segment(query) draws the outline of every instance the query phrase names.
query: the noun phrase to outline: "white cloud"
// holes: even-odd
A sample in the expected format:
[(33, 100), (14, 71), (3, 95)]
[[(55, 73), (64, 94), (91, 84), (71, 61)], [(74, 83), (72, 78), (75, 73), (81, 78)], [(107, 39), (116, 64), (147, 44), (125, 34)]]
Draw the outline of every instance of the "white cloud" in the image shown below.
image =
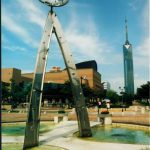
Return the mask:
[(114, 49), (106, 42), (102, 40), (100, 36), (99, 31), (97, 31), (97, 27), (94, 21), (91, 16), (85, 16), (85, 18), (86, 22), (81, 21), (81, 19), (80, 19), (72, 12), (70, 21), (67, 22), (71, 23), (67, 26), (66, 31), (66, 37), (70, 45), (72, 50), (76, 57), (76, 60), (81, 61), (87, 60), (91, 60), (95, 59), (96, 60), (98, 64), (111, 64), (118, 63), (122, 56), (121, 55), (116, 53)]
[(33, 70), (22, 70), (22, 74), (27, 73), (33, 73)]
[(1, 36), (2, 41), (2, 45), (4, 45), (8, 43), (9, 43), (9, 42), (5, 34), (3, 32)]
[(46, 14), (37, 6), (37, 2), (36, 4), (33, 0), (17, 0), (17, 1), (20, 5), (20, 6), (22, 9), (22, 14), (27, 20), (28, 21), (37, 25), (42, 28), (44, 27), (45, 20)]
[[(19, 7), (22, 10), (18, 12), (20, 13), (14, 12), (15, 13), (11, 12), (14, 10), (8, 8), (10, 7), (6, 2), (6, 4), (2, 4), (4, 5), (2, 8), (2, 26), (10, 32), (18, 36), (18, 39), (20, 39), (25, 43), (32, 47), (37, 47), (38, 45), (37, 41), (35, 39), (37, 38), (32, 34), (31, 29), (34, 33), (34, 29), (32, 24), (34, 24), (41, 28), (45, 27), (44, 26), (46, 14), (43, 13), (33, 0), (28, 0), (24, 1), (18, 0), (17, 1), (16, 5), (13, 5), (14, 9)], [(36, 31), (37, 33), (37, 30)]]
[(23, 42), (25, 42), (27, 44), (34, 45), (32, 46), (37, 46), (37, 42), (32, 38), (27, 29), (22, 26), (21, 25), (19, 22), (19, 20), (17, 20), (16, 21), (15, 16), (11, 15), (11, 12), (5, 10), (5, 8), (3, 8), (2, 11), (2, 24), (3, 28), (7, 29), (9, 31), (18, 36), (18, 38), (21, 38)]
[(146, 39), (143, 40), (145, 41), (142, 41), (141, 45), (140, 45), (136, 48), (137, 54), (138, 55), (145, 57), (149, 57), (150, 47), (150, 38), (146, 38)]
[[(134, 49), (134, 66), (136, 73), (136, 74), (140, 74), (141, 70), (145, 69), (148, 72), (144, 72), (148, 74), (150, 67), (150, 45), (149, 28), (149, 1), (147, 0), (144, 7), (143, 8), (141, 15), (139, 18), (139, 22), (141, 26), (143, 34), (141, 40), (140, 44), (139, 42), (138, 44)], [(141, 23), (141, 18), (143, 19)]]
[(135, 67), (143, 67), (145, 68), (146, 66), (147, 70), (149, 66), (149, 62), (150, 48), (150, 38), (147, 38), (143, 40), (140, 44), (140, 45), (137, 46), (134, 51), (135, 51), (134, 56)]
[(119, 90), (119, 87), (124, 87), (124, 80), (123, 76), (121, 77), (122, 76), (117, 76), (114, 78), (110, 78), (108, 82), (111, 84), (111, 89), (115, 89), (117, 92), (121, 92)]
[(134, 11), (137, 11), (138, 10), (140, 5), (142, 1), (136, 0), (130, 0), (132, 1), (128, 3), (129, 7)]
[(141, 78), (135, 78), (136, 82), (135, 83), (135, 88), (136, 86), (135, 91), (136, 93), (136, 89), (140, 87), (142, 85), (147, 83), (148, 82)]
[(28, 50), (24, 48), (25, 47), (15, 46), (9, 46), (11, 45), (7, 46), (5, 46), (7, 45), (3, 46), (3, 48), (13, 52), (17, 51), (26, 52)]
[(149, 9), (150, 5), (150, 1), (148, 0), (146, 0), (146, 2), (141, 15), (142, 21), (140, 19), (139, 21), (143, 28), (143, 30), (146, 36), (147, 34), (149, 36), (150, 31), (149, 28), (150, 20), (149, 13), (150, 13)]

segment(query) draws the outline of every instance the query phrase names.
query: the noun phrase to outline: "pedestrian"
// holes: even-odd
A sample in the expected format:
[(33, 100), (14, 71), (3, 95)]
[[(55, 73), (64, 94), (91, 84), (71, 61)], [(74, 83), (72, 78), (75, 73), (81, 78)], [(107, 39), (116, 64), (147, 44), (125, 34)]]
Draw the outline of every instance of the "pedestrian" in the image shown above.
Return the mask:
[(108, 101), (106, 104), (107, 108), (107, 112), (109, 108), (110, 110), (110, 103)]
[(98, 101), (98, 113), (99, 115), (99, 111), (101, 107), (101, 101)]

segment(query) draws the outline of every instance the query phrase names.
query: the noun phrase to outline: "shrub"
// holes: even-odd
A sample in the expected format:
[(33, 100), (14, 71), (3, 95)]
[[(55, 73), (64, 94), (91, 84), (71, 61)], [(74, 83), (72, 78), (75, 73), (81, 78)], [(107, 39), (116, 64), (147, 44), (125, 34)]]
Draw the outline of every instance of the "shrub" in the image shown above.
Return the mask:
[(58, 114), (65, 113), (65, 110), (60, 110), (59, 109)]
[(100, 113), (102, 114), (109, 114), (109, 111), (105, 110)]
[(18, 113), (20, 111), (16, 110), (12, 110), (9, 112), (14, 113)]

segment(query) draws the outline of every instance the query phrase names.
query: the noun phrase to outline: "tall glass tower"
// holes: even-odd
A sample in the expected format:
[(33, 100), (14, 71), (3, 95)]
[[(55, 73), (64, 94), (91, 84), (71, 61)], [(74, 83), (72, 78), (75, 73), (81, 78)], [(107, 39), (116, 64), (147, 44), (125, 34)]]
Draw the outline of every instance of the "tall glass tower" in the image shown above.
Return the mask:
[(123, 49), (124, 65), (124, 78), (125, 88), (125, 92), (128, 94), (132, 94), (133, 96), (134, 92), (134, 82), (133, 67), (133, 62), (132, 49), (132, 45), (129, 43), (128, 38), (128, 33), (127, 20), (125, 20), (125, 24), (126, 38), (125, 44), (123, 45)]

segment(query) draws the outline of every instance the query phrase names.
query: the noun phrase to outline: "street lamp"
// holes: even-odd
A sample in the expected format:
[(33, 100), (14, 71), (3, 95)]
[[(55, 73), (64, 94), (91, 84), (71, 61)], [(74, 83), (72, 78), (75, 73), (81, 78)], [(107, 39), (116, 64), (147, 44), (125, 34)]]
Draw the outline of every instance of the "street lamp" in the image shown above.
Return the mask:
[[(122, 113), (123, 111), (123, 96), (125, 87), (121, 88), (121, 87), (118, 88), (121, 90), (120, 94), (122, 94)], [(125, 108), (125, 110), (126, 110), (126, 109)]]

